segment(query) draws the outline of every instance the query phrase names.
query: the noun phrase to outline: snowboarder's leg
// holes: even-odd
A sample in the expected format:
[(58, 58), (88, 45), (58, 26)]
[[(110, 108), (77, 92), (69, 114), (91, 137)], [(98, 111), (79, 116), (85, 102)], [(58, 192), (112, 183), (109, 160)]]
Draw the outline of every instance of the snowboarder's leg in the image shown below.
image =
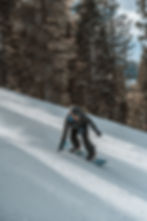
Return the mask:
[(88, 133), (87, 129), (85, 129), (82, 135), (84, 143), (84, 145), (88, 153), (87, 160), (93, 160), (96, 154), (96, 151), (94, 146), (89, 139), (88, 134)]
[(80, 149), (80, 143), (78, 137), (78, 130), (74, 129), (72, 129), (71, 133), (71, 137), (70, 138), (73, 145), (73, 148), (69, 151), (74, 152)]

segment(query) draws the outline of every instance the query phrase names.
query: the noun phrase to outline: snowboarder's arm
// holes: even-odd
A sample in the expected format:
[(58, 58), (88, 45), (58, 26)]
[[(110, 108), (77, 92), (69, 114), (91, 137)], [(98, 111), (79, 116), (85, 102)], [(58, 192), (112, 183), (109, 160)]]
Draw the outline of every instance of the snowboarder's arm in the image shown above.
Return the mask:
[(64, 125), (63, 132), (60, 143), (58, 150), (58, 151), (62, 151), (64, 147), (64, 145), (67, 135), (69, 127), (69, 124), (66, 118)]
[(92, 120), (88, 118), (88, 121), (91, 127), (99, 137), (100, 136), (103, 134), (101, 132)]

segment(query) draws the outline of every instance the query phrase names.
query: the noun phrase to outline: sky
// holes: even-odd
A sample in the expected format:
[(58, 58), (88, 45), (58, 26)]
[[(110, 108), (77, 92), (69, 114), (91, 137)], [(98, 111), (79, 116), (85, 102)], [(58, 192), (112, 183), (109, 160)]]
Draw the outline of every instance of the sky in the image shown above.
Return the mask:
[(120, 7), (119, 12), (121, 13), (125, 13), (127, 16), (130, 21), (131, 19), (132, 26), (131, 24), (131, 29), (130, 31), (133, 37), (132, 42), (133, 46), (134, 46), (131, 52), (130, 53), (129, 57), (134, 60), (138, 62), (140, 59), (142, 52), (142, 48), (140, 43), (138, 39), (138, 37), (140, 33), (139, 29), (135, 26), (136, 22), (140, 19), (140, 16), (138, 12), (137, 11), (136, 0), (116, 0), (120, 3)]

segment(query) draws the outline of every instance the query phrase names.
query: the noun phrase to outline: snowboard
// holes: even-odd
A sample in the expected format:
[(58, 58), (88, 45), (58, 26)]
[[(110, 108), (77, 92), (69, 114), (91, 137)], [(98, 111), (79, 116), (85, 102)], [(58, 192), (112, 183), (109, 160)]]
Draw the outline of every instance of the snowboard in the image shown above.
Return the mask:
[(79, 157), (80, 157), (89, 163), (91, 163), (97, 166), (102, 167), (107, 163), (107, 160), (102, 158), (96, 158), (90, 161), (87, 161), (86, 158), (85, 154), (81, 151), (78, 151), (70, 154), (74, 154)]

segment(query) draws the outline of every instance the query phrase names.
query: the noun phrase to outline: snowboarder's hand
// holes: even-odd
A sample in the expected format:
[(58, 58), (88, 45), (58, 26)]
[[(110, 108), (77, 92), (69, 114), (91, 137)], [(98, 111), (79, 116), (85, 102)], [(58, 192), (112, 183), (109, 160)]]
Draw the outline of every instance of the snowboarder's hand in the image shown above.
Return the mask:
[(68, 144), (68, 141), (64, 141), (66, 142), (60, 144), (58, 150), (58, 152), (60, 152), (64, 150), (64, 146), (65, 148)]
[(97, 134), (100, 138), (102, 135), (102, 133), (100, 131), (98, 132), (97, 133)]
[(59, 146), (57, 151), (60, 152), (64, 149), (60, 146)]
[(66, 141), (65, 141), (64, 143), (60, 144), (59, 149), (58, 147), (58, 152), (64, 151), (63, 150), (67, 143)]

